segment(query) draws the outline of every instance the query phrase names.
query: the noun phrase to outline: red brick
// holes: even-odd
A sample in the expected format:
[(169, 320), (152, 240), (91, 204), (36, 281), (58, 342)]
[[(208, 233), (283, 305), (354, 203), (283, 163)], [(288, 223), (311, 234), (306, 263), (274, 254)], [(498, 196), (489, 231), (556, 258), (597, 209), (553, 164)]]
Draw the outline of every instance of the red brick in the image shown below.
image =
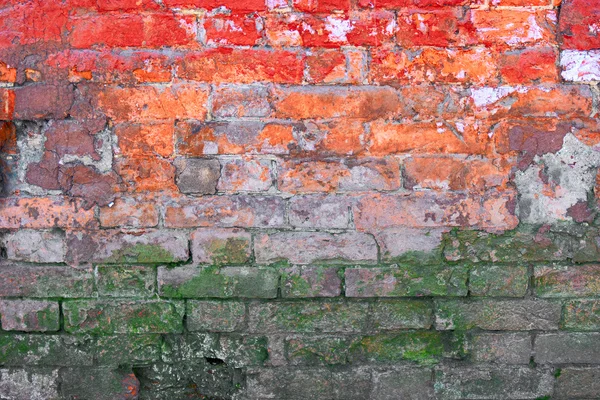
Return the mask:
[(35, 1), (22, 2), (0, 10), (0, 48), (8, 48), (17, 44), (24, 45), (29, 45), (37, 43), (58, 42), (61, 40), (61, 34), (66, 25), (67, 21), (68, 10), (60, 3), (43, 1), (44, 0), (33, 0)]
[(96, 101), (99, 109), (115, 122), (134, 122), (154, 120), (193, 118), (205, 118), (207, 113), (206, 106), (208, 98), (208, 88), (200, 85), (186, 84), (179, 84), (167, 87), (156, 87), (150, 86), (128, 87), (123, 88), (114, 86), (107, 87), (98, 93)]
[(4, 108), (10, 114), (10, 104), (11, 96), (14, 98), (14, 118), (26, 120), (43, 119), (49, 119), (53, 118), (62, 119), (67, 116), (73, 103), (74, 97), (73, 88), (65, 85), (35, 84), (15, 88), (12, 95), (5, 95), (8, 100)]
[(369, 125), (370, 133), (370, 143), (368, 150), (370, 154), (379, 155), (402, 153), (450, 153), (481, 154), (485, 152), (489, 141), (487, 134), (478, 131), (476, 122), (472, 121), (447, 121), (446, 124), (440, 122), (392, 123), (394, 122), (375, 121)]
[(398, 162), (392, 158), (384, 158), (376, 159), (366, 158), (364, 159), (333, 159), (320, 161), (295, 159), (279, 163), (278, 182), (278, 189), (284, 192), (297, 193), (347, 191), (353, 191), (357, 192), (373, 190), (384, 191), (396, 190), (400, 188), (400, 170)]
[(157, 10), (160, 8), (158, 3), (157, 3), (152, 0), (97, 0), (90, 3), (96, 3), (98, 11), (118, 11), (141, 10)]
[(69, 22), (71, 45), (76, 48), (89, 48), (97, 46), (118, 47), (141, 47), (156, 48), (166, 46), (196, 46), (196, 36), (195, 17), (183, 15), (163, 14), (129, 14), (114, 15), (104, 14), (97, 15), (86, 15), (72, 18)]
[(230, 10), (237, 11), (261, 11), (266, 9), (265, 0), (164, 0), (163, 3), (168, 7), (195, 8), (199, 8), (212, 9), (220, 7), (224, 7)]
[(519, 47), (537, 45), (549, 45), (556, 44), (556, 35), (557, 15), (555, 10), (477, 10), (471, 10), (471, 17), (470, 21), (476, 38), (479, 42), (489, 46), (497, 45), (502, 46)]
[(174, 129), (173, 124), (169, 123), (147, 124), (124, 124), (115, 125), (114, 132), (118, 139), (119, 148), (122, 154), (128, 156), (157, 156), (168, 157), (173, 155), (174, 149)]
[(399, 88), (399, 95), (401, 99), (401, 116), (417, 120), (428, 120), (434, 118), (442, 118), (446, 120), (450, 120), (462, 115), (466, 115), (468, 110), (469, 96), (469, 89), (460, 86), (450, 85), (407, 85)]
[(304, 59), (302, 55), (288, 51), (276, 51), (247, 49), (249, 50), (224, 48), (208, 50), (197, 53), (187, 53), (184, 57), (177, 61), (177, 73), (180, 78), (214, 83), (231, 82), (245, 83), (260, 82), (287, 83), (298, 83), (302, 81), (304, 66)]
[(562, 48), (567, 49), (587, 50), (600, 49), (600, 0), (565, 0), (562, 2), (559, 25), (560, 37)]
[(290, 148), (292, 154), (306, 154), (307, 157), (314, 153), (320, 156), (331, 155), (358, 155), (365, 152), (367, 137), (363, 122), (359, 120), (347, 119), (340, 119), (324, 122), (315, 122), (309, 121), (296, 124), (294, 133), (298, 143)]
[(0, 121), (0, 152), (6, 155), (15, 155), (18, 153), (16, 128), (14, 124), (10, 122), (5, 121), (5, 122)]
[(334, 11), (347, 11), (351, 8), (350, 0), (293, 0), (293, 5), (297, 10), (305, 12), (318, 13), (326, 13)]
[(156, 203), (146, 203), (143, 199), (127, 198), (119, 198), (111, 205), (99, 208), (99, 220), (102, 227), (112, 228), (125, 227), (137, 228), (154, 227), (158, 225), (158, 209)]
[(473, 35), (469, 29), (470, 25), (469, 21), (470, 13), (465, 11), (461, 8), (449, 8), (447, 9), (438, 9), (425, 11), (417, 10), (401, 11), (398, 15), (398, 31), (397, 36), (398, 44), (404, 47), (432, 46), (443, 47), (449, 47), (464, 46), (470, 44), (474, 44)]
[(0, 228), (5, 229), (17, 229), (22, 228), (41, 229), (45, 229), (58, 227), (63, 228), (94, 228), (97, 224), (94, 218), (94, 209), (86, 210), (82, 209), (80, 201), (61, 197), (34, 197), (32, 198), (6, 198), (0, 200)]
[(273, 180), (271, 170), (271, 165), (272, 161), (269, 159), (259, 159), (247, 157), (230, 159), (221, 159), (221, 174), (217, 187), (218, 191), (231, 192), (262, 192), (267, 191), (271, 188)]
[(346, 57), (344, 53), (338, 50), (318, 50), (307, 55), (306, 67), (308, 76), (307, 80), (312, 83), (333, 83), (344, 82), (346, 77)]
[(372, 62), (369, 80), (374, 83), (391, 83), (395, 82), (404, 83), (452, 83), (495, 84), (497, 80), (497, 55), (484, 48), (456, 49), (446, 49), (422, 48), (415, 53), (407, 51), (390, 51), (377, 48), (372, 55)]
[(206, 43), (209, 45), (233, 45), (252, 46), (258, 44), (262, 36), (262, 30), (263, 22), (261, 17), (256, 14), (233, 14), (231, 15), (217, 15), (206, 18), (203, 24), (206, 36)]
[(431, 7), (456, 6), (469, 4), (471, 0), (358, 0), (359, 7), (371, 8), (398, 9), (410, 7)]
[(549, 83), (554, 83), (559, 81), (557, 65), (558, 53), (554, 48), (529, 48), (529, 49), (505, 52), (500, 55), (499, 60), (499, 67), (502, 82), (508, 84)]
[(217, 87), (214, 91), (212, 97), (212, 115), (218, 118), (229, 117), (268, 117), (272, 109), (269, 102), (271, 96), (269, 88), (264, 86), (231, 86), (227, 85)]
[(14, 110), (15, 96), (14, 91), (8, 89), (4, 89), (0, 88), (0, 120), (10, 120), (13, 118)]
[(175, 167), (167, 160), (157, 157), (134, 157), (130, 158), (122, 158), (117, 160), (115, 167), (116, 172), (120, 175), (127, 191), (132, 192), (150, 192), (165, 191), (169, 192), (178, 190), (175, 184)]
[(304, 119), (315, 118), (354, 118), (370, 120), (380, 118), (393, 116), (397, 111), (400, 103), (397, 93), (390, 88), (370, 87), (292, 87), (275, 90), (273, 104), (274, 112), (273, 116), (280, 118)]

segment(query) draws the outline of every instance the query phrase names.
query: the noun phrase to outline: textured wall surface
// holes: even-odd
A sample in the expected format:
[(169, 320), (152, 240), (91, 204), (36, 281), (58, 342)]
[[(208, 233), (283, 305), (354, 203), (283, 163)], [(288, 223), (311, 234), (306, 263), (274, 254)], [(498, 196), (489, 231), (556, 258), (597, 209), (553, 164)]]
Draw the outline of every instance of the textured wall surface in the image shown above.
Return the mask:
[(556, 0), (0, 0), (0, 399), (13, 400), (211, 399), (215, 400), (600, 399), (600, 0)]

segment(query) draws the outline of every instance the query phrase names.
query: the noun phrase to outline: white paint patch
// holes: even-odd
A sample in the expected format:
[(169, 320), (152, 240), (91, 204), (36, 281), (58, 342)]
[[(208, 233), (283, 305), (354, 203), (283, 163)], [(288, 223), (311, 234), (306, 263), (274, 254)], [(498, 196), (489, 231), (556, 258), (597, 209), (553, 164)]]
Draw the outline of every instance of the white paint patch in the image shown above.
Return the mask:
[(490, 105), (495, 103), (502, 98), (516, 91), (515, 87), (499, 87), (495, 88), (489, 87), (483, 87), (481, 88), (475, 88), (471, 89), (471, 97), (476, 107), (481, 107)]
[(560, 65), (562, 69), (561, 75), (565, 80), (577, 82), (580, 81), (600, 81), (600, 50), (588, 51), (566, 50), (561, 52)]
[(331, 16), (327, 16), (325, 28), (329, 33), (328, 38), (333, 42), (347, 42), (347, 34), (353, 29), (351, 21), (342, 19), (335, 18)]

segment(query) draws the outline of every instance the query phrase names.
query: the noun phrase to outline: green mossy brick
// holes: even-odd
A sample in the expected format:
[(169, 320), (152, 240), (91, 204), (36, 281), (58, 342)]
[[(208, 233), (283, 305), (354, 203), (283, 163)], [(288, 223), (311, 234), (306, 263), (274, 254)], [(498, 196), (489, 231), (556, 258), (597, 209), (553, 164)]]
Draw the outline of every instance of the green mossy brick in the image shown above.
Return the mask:
[(316, 332), (347, 333), (360, 332), (366, 329), (368, 309), (368, 304), (362, 303), (338, 302), (292, 302), (270, 303), (257, 303), (249, 305), (249, 330), (253, 332), (263, 332), (268, 333), (283, 332), (316, 333)]
[(62, 367), (75, 366), (88, 366), (93, 364), (93, 350), (90, 338), (68, 335), (28, 334), (3, 334), (0, 334), (0, 365), (13, 366), (58, 366)]
[(285, 339), (285, 345), (286, 359), (293, 365), (335, 365), (347, 363), (348, 348), (354, 339), (348, 337), (314, 336), (307, 337), (299, 336), (297, 337), (290, 337)]
[(141, 266), (97, 266), (97, 288), (99, 296), (110, 297), (149, 297), (155, 294), (156, 271), (155, 267)]
[(102, 336), (94, 338), (92, 343), (98, 365), (145, 365), (160, 360), (160, 355), (162, 339), (160, 334), (128, 335)]
[(287, 298), (335, 297), (341, 295), (342, 283), (338, 268), (317, 266), (293, 266), (293, 267), (282, 269), (281, 284), (282, 297)]
[(63, 306), (65, 321), (65, 331), (73, 333), (86, 333), (98, 335), (108, 335), (116, 333), (142, 334), (147, 333), (172, 333), (183, 332), (184, 303), (180, 301), (114, 301), (74, 300), (64, 302)]
[(568, 266), (539, 266), (535, 267), (534, 278), (534, 286), (536, 295), (540, 297), (552, 298), (573, 297), (595, 297), (600, 296), (600, 265), (572, 265)]
[(351, 297), (403, 297), (426, 296), (467, 296), (467, 282), (469, 269), (465, 266), (393, 265), (392, 266), (357, 268), (346, 268), (345, 273), (346, 296)]
[(484, 266), (478, 265), (471, 268), (469, 283), (469, 289), (472, 296), (483, 297), (523, 297), (527, 292), (529, 277), (527, 267), (523, 266), (498, 266), (500, 265)]
[(220, 267), (182, 266), (173, 268), (159, 267), (158, 273), (159, 289), (161, 296), (175, 298), (229, 298), (233, 297), (248, 298), (276, 298), (279, 281), (279, 272), (272, 268), (252, 267)]
[(32, 331), (47, 332), (58, 331), (60, 327), (59, 318), (59, 306), (58, 302), (54, 302), (41, 300), (29, 300), (0, 300), (0, 309), (2, 329), (6, 331), (21, 331), (34, 332)]
[(404, 332), (367, 336), (357, 339), (349, 347), (349, 360), (354, 363), (367, 362), (395, 363), (403, 360), (416, 362), (423, 365), (436, 364), (446, 357), (458, 358), (463, 354), (462, 340), (457, 340), (447, 333), (427, 331), (410, 331)]
[(600, 300), (585, 299), (581, 300), (576, 300), (566, 301), (564, 305), (562, 326), (560, 327), (568, 330), (593, 331), (600, 330)]
[(371, 328), (376, 331), (394, 330), (401, 329), (428, 329), (432, 326), (433, 320), (433, 303), (425, 300), (381, 300), (371, 304), (371, 308), (369, 313), (371, 324)]
[(195, 331), (231, 332), (240, 330), (244, 328), (245, 322), (246, 307), (244, 303), (232, 301), (214, 301), (188, 300), (186, 306), (186, 313), (187, 317), (186, 321), (188, 331)]

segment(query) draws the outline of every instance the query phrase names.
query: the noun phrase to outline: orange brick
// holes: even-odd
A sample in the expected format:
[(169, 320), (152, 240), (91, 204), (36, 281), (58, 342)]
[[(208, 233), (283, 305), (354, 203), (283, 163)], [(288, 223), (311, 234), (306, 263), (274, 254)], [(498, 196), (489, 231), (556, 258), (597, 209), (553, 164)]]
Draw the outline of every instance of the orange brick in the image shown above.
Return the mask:
[(131, 227), (135, 228), (148, 227), (155, 227), (158, 223), (158, 209), (155, 203), (145, 203), (144, 199), (128, 198), (117, 199), (111, 206), (100, 207), (99, 214), (99, 220), (102, 227), (116, 228), (117, 227)]
[(86, 210), (82, 208), (81, 201), (70, 199), (66, 197), (38, 197), (28, 198), (25, 197), (21, 198), (8, 198), (0, 199), (0, 229), (19, 229), (23, 228), (32, 229), (48, 229), (57, 227), (62, 228), (86, 228), (93, 229), (98, 226), (94, 216), (94, 210), (90, 209)]
[(16, 82), (17, 72), (16, 68), (12, 68), (5, 63), (4, 63), (0, 61), (0, 82), (12, 83)]
[(0, 120), (11, 120), (13, 116), (14, 112), (15, 102), (15, 92), (9, 89), (4, 89), (0, 88)]
[(120, 175), (128, 192), (158, 192), (163, 191), (170, 192), (179, 190), (175, 184), (175, 168), (169, 161), (156, 157), (135, 157), (133, 158), (121, 158), (117, 160), (115, 167), (116, 172)]
[(129, 156), (149, 156), (156, 155), (166, 157), (172, 156), (174, 149), (174, 129), (173, 124), (126, 124), (115, 125), (115, 134), (118, 139), (119, 148), (122, 154)]
[(553, 48), (529, 48), (529, 49), (505, 52), (500, 55), (499, 60), (499, 66), (502, 82), (509, 84), (545, 83), (549, 82), (551, 83), (558, 82), (559, 78), (557, 66), (558, 54), (557, 50)]
[(471, 22), (476, 38), (479, 42), (488, 45), (492, 45), (518, 47), (536, 45), (547, 45), (556, 44), (556, 35), (557, 15), (555, 10), (477, 10), (471, 10)]
[(208, 45), (237, 45), (252, 46), (258, 44), (262, 37), (262, 26), (263, 24), (262, 17), (256, 14), (233, 14), (231, 15), (217, 15), (205, 18), (203, 26), (206, 34), (206, 41)]

